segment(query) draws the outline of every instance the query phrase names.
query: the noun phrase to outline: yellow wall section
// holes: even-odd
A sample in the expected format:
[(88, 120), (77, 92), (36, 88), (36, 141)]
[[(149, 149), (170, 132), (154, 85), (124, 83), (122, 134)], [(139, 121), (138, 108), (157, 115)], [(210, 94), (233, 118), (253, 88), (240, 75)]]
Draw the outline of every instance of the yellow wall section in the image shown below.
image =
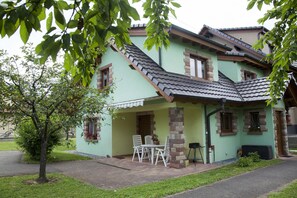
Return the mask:
[(164, 144), (167, 136), (169, 135), (169, 118), (168, 114), (169, 110), (167, 109), (164, 109), (160, 110), (154, 111), (154, 118), (156, 131), (155, 132), (158, 136), (158, 138), (160, 142), (160, 144)]
[(136, 134), (136, 114), (134, 113), (122, 113), (117, 115), (117, 117), (113, 120), (112, 131), (112, 155), (114, 156), (121, 155), (125, 155), (133, 153), (133, 148), (132, 135)]
[[(204, 115), (203, 112), (202, 105), (188, 105), (184, 107), (184, 124), (185, 144), (185, 153), (187, 157), (189, 150), (189, 143), (198, 142), (203, 146), (204, 144), (204, 136), (203, 138), (204, 130), (204, 120), (202, 116)], [(201, 158), (198, 149), (196, 155), (197, 158)], [(188, 158), (192, 159), (193, 157), (194, 151), (191, 151), (190, 157)], [(201, 152), (203, 153), (203, 151), (201, 148)]]

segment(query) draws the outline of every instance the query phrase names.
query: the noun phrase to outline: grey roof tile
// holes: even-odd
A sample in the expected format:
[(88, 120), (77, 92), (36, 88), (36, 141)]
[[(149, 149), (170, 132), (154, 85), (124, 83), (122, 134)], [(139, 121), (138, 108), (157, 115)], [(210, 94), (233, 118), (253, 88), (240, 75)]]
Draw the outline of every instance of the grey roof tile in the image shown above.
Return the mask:
[(185, 96), (202, 98), (209, 99), (216, 99), (225, 98), (230, 101), (240, 102), (251, 101), (267, 100), (270, 96), (266, 94), (268, 90), (269, 84), (268, 80), (265, 78), (261, 78), (253, 80), (235, 83), (228, 78), (223, 74), (219, 71), (219, 81), (201, 81), (193, 79), (191, 77), (184, 75), (175, 73), (167, 72), (137, 47), (134, 44), (126, 46), (124, 53), (139, 68), (141, 72), (149, 78), (153, 84), (154, 84), (168, 96)]

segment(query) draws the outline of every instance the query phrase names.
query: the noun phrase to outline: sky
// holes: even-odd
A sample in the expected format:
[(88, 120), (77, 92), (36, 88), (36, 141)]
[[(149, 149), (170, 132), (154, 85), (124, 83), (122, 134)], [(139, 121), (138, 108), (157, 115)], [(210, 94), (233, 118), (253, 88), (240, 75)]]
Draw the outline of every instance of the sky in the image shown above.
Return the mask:
[[(183, 7), (176, 9), (177, 20), (172, 15), (169, 20), (174, 24), (191, 31), (197, 33), (201, 30), (204, 24), (214, 28), (246, 27), (251, 26), (259, 26), (257, 20), (262, 16), (263, 16), (267, 9), (267, 7), (264, 7), (262, 11), (258, 11), (258, 9), (254, 8), (248, 12), (246, 8), (248, 4), (248, 0), (176, 0)], [(24, 45), (21, 40), (18, 32), (10, 38), (0, 38), (0, 49), (4, 49), (8, 51), (9, 54), (16, 54), (20, 53), (20, 47)], [(29, 41), (37, 44), (41, 41), (42, 33), (38, 32), (32, 32)], [(268, 29), (272, 29), (273, 25), (273, 22), (270, 22), (263, 25)], [(141, 23), (140, 21), (135, 23)], [(140, 9), (138, 5), (138, 9)]]

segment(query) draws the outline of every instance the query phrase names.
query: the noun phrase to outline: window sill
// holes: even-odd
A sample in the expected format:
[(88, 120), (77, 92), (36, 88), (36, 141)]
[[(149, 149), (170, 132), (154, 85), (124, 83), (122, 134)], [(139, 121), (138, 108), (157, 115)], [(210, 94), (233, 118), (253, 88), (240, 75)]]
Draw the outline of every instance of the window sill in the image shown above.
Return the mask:
[(260, 131), (250, 131), (246, 134), (251, 135), (261, 135), (264, 134)]
[(94, 140), (95, 139), (85, 139), (86, 142), (91, 143), (98, 143), (98, 139)]
[(229, 132), (231, 133), (224, 132), (226, 133), (220, 133), (220, 136), (234, 136), (238, 133)]

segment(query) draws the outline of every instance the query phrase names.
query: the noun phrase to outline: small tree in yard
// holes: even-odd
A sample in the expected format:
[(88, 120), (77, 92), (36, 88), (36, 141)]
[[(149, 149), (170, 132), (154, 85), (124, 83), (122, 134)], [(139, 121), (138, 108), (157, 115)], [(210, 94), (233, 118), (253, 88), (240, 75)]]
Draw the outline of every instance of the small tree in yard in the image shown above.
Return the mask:
[[(84, 87), (79, 83), (75, 83), (70, 76), (71, 75), (62, 70), (63, 66), (57, 63), (53, 64), (49, 62), (40, 65), (39, 58), (34, 52), (32, 45), (22, 47), (23, 58), (16, 56), (9, 57), (4, 51), (0, 50), (0, 88), (1, 92), (0, 101), (0, 112), (10, 112), (13, 116), (10, 121), (17, 124), (29, 119), (33, 124), (35, 128), (31, 130), (36, 131), (40, 139), (40, 165), (38, 182), (43, 183), (47, 182), (46, 171), (46, 166), (47, 154), (46, 150), (50, 135), (64, 128), (68, 129), (80, 125), (84, 115), (91, 115), (103, 113), (110, 89), (105, 89), (101, 91), (97, 89)], [(4, 119), (1, 115), (0, 119)]]

